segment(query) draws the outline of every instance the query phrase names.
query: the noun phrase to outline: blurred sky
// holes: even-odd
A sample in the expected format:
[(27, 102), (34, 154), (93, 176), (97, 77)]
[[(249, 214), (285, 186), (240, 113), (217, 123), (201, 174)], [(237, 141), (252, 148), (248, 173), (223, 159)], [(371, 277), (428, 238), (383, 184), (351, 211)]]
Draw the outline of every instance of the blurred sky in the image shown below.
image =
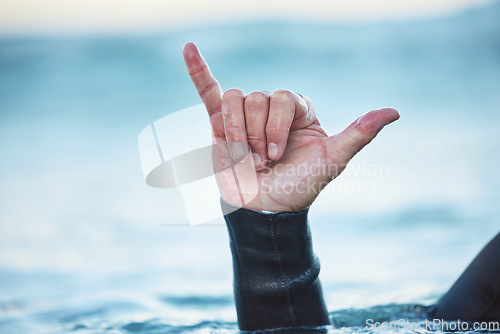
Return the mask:
[(146, 1), (128, 0), (76, 0), (72, 1), (64, 0), (0, 0), (0, 34), (7, 34), (83, 33), (96, 32), (122, 32), (147, 31), (156, 29), (198, 25), (206, 23), (229, 22), (258, 19), (288, 19), (310, 21), (368, 21), (386, 19), (403, 19), (415, 17), (433, 16), (461, 9), (473, 5), (490, 2), (487, 0), (382, 0), (378, 1), (362, 0), (339, 1), (321, 0), (310, 1), (288, 0), (270, 1), (266, 0), (240, 1), (214, 0), (210, 1), (192, 0), (177, 1), (167, 0), (150, 0)]

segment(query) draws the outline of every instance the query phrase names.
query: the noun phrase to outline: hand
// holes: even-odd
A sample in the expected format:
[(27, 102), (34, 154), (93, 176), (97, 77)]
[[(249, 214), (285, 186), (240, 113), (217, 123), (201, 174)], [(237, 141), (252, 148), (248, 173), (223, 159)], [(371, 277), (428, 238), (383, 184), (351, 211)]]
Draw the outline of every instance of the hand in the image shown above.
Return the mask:
[(238, 89), (230, 89), (223, 94), (220, 85), (211, 73), (207, 64), (193, 43), (187, 43), (184, 47), (184, 58), (190, 76), (210, 116), (215, 150), (213, 157), (217, 181), (222, 198), (230, 204), (255, 210), (278, 211), (300, 211), (308, 207), (327, 184), (341, 173), (353, 156), (372, 140), (384, 126), (398, 119), (399, 112), (390, 108), (372, 111), (360, 117), (339, 134), (329, 137), (322, 128), (309, 98), (284, 90), (278, 90), (271, 94), (264, 92), (253, 92), (247, 95)]

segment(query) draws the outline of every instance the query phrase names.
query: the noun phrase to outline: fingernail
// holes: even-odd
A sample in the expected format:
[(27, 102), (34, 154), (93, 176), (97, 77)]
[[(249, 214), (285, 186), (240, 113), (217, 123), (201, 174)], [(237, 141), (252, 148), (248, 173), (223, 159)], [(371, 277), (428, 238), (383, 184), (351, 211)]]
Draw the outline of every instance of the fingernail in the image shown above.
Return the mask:
[(240, 142), (233, 142), (231, 145), (231, 153), (234, 160), (241, 160), (245, 155), (245, 150), (243, 144)]
[(256, 167), (260, 166), (262, 164), (262, 160), (259, 154), (255, 153), (253, 153), (254, 165)]
[(278, 145), (274, 143), (270, 143), (268, 146), (268, 156), (272, 159), (278, 158), (277, 157), (279, 152)]

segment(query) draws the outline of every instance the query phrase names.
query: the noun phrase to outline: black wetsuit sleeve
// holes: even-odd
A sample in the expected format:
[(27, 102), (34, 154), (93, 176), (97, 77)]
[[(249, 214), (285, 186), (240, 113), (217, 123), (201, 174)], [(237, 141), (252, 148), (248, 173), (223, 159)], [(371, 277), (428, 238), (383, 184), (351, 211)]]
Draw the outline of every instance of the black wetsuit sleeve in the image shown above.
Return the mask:
[(435, 306), (431, 307), (429, 316), (435, 319), (473, 321), (481, 321), (500, 320), (500, 232), (482, 250), (445, 295), (441, 298)]
[(310, 231), (307, 218), (308, 211), (273, 213), (263, 213), (243, 208), (238, 209), (222, 201), (222, 206), (228, 230), (233, 261), (234, 279), (234, 292), (239, 326), (242, 331), (268, 330), (272, 333), (292, 333), (325, 332), (318, 327), (330, 324), (323, 297), (321, 285), (318, 276), (320, 268), (319, 262), (313, 251)]

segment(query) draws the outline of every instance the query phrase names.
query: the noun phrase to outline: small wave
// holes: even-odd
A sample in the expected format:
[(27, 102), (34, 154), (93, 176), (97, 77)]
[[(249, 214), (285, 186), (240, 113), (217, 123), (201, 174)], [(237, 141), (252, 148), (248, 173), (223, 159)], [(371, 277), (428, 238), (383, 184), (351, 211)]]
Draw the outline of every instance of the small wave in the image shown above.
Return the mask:
[(236, 323), (217, 321), (203, 321), (197, 324), (175, 326), (164, 323), (158, 320), (151, 320), (143, 322), (133, 322), (120, 327), (126, 333), (135, 333), (162, 334), (167, 333), (171, 334), (204, 333), (212, 333), (217, 334), (230, 333), (234, 333), (237, 331), (237, 327)]
[[(427, 306), (408, 304), (388, 304), (390, 305), (375, 306), (363, 309), (348, 309), (330, 312), (330, 317), (333, 325), (321, 330), (322, 333), (335, 333), (348, 331), (351, 332), (362, 333), (366, 324), (366, 319), (371, 319), (375, 322), (386, 322), (404, 319), (411, 321), (423, 321), (426, 317)], [(188, 325), (173, 325), (155, 319), (142, 322), (132, 322), (122, 326), (119, 330), (123, 333), (148, 333), (155, 334), (159, 333), (188, 334), (202, 333), (221, 334), (238, 333), (237, 325), (235, 322), (213, 321), (203, 321), (196, 324)], [(170, 297), (166, 298), (169, 302), (177, 303), (180, 305), (193, 305), (192, 303), (210, 302), (212, 297), (204, 297), (195, 296), (191, 297), (175, 298)], [(226, 300), (226, 298), (218, 297), (213, 297), (212, 302), (218, 303), (219, 299)]]
[(411, 321), (421, 321), (425, 319), (428, 307), (426, 306), (411, 304), (390, 304), (386, 305), (375, 306), (363, 309), (348, 309), (330, 312), (330, 318), (334, 326), (338, 328), (351, 327), (362, 327), (366, 326), (366, 321), (369, 319), (375, 322), (386, 322), (404, 319)]
[(159, 298), (165, 302), (172, 304), (178, 307), (194, 307), (201, 306), (208, 307), (206, 306), (215, 307), (219, 307), (226, 306), (230, 305), (234, 303), (233, 297), (227, 296), (185, 296), (181, 297), (173, 296), (164, 296)]

